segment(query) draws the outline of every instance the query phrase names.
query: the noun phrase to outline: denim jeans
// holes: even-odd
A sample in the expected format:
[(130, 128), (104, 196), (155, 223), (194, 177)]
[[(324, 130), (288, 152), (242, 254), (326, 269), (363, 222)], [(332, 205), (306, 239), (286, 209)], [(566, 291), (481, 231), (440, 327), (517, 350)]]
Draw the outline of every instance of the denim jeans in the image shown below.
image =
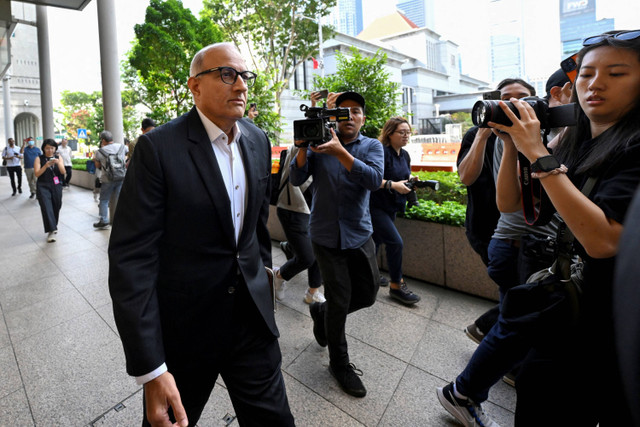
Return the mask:
[(319, 288), (322, 282), (322, 279), (319, 268), (314, 256), (309, 233), (309, 219), (310, 215), (281, 208), (277, 208), (277, 214), (286, 236), (288, 242), (294, 253), (294, 257), (286, 262), (280, 269), (280, 274), (285, 280), (289, 280), (304, 270), (308, 268), (308, 286), (311, 288)]
[(104, 223), (109, 223), (109, 202), (113, 193), (115, 196), (114, 200), (117, 200), (123, 183), (123, 181), (112, 182), (110, 181), (102, 181), (100, 189), (100, 194), (99, 211), (100, 221)]
[(402, 280), (402, 262), (403, 240), (396, 228), (394, 222), (396, 216), (395, 212), (391, 213), (371, 206), (370, 210), (373, 229), (373, 239), (376, 245), (376, 254), (380, 245), (384, 243), (386, 248), (387, 262), (391, 282), (398, 283)]
[(500, 302), (508, 290), (513, 287), (519, 285), (518, 262), (519, 248), (514, 246), (510, 243), (501, 239), (492, 238), (488, 248), (489, 264), (487, 270), (488, 274), (493, 281), (499, 286)]

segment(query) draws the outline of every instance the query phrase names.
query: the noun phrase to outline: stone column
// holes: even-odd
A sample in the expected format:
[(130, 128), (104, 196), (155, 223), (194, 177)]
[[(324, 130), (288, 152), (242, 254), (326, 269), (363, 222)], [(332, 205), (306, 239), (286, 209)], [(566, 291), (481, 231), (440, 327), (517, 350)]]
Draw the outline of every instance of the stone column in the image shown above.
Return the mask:
[(48, 28), (48, 19), (46, 6), (37, 5), (36, 8), (37, 33), (39, 61), (40, 94), (41, 98), (42, 128), (42, 134), (45, 139), (50, 138), (54, 138), (54, 131), (53, 108), (52, 91), (50, 67), (50, 58)]
[(3, 88), (4, 117), (5, 141), (9, 138), (15, 138), (14, 133), (13, 121), (12, 117), (11, 104), (11, 99), (10, 70), (5, 75), (2, 82)]
[(115, 11), (115, 0), (97, 0), (97, 5), (100, 51), (102, 82), (102, 94), (104, 109), (104, 114), (105, 130), (109, 130), (113, 135), (115, 143), (124, 143), (124, 137), (120, 83), (119, 59), (117, 48), (116, 18)]

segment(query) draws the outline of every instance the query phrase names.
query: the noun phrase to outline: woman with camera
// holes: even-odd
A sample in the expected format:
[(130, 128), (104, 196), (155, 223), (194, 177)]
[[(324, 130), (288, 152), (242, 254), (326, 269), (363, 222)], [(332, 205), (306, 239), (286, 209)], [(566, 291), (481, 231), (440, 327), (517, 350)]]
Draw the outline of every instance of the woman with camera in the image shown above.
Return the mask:
[(384, 146), (384, 174), (381, 186), (377, 191), (371, 193), (370, 200), (370, 211), (373, 229), (373, 239), (377, 247), (381, 244), (385, 244), (390, 279), (389, 284), (389, 296), (407, 305), (411, 305), (420, 301), (420, 297), (409, 290), (402, 277), (402, 259), (403, 241), (395, 226), (394, 222), (397, 212), (404, 212), (408, 194), (412, 191), (406, 184), (411, 177), (410, 157), (407, 151), (402, 148), (408, 144), (411, 134), (411, 127), (407, 120), (402, 117), (393, 117), (386, 122), (383, 128), (379, 139)]
[[(506, 142), (498, 182), (498, 206), (501, 211), (515, 211), (521, 208), (520, 188), (517, 173), (517, 152), (522, 153), (532, 164), (533, 178), (538, 178), (554, 207), (575, 237), (574, 250), (584, 261), (582, 295), (580, 302), (578, 326), (560, 336), (535, 345), (529, 354), (517, 379), (516, 425), (534, 425), (625, 426), (634, 425), (624, 396), (615, 353), (612, 314), (612, 288), (614, 264), (625, 215), (640, 179), (640, 48), (640, 30), (607, 33), (585, 39), (577, 58), (578, 68), (572, 99), (577, 103), (578, 116), (577, 125), (563, 132), (552, 156), (543, 144), (540, 135), (540, 123), (532, 107), (525, 102), (511, 99), (519, 113), (520, 119), (501, 101), (500, 106), (513, 124), (509, 126), (489, 123), (490, 127), (509, 134), (500, 136)], [(587, 197), (581, 190), (590, 177), (598, 179)]]
[(56, 238), (59, 213), (62, 203), (62, 188), (65, 172), (66, 174), (64, 163), (61, 157), (56, 155), (57, 145), (53, 139), (45, 139), (42, 145), (42, 150), (44, 154), (36, 158), (34, 164), (34, 174), (37, 179), (36, 194), (40, 206), (45, 232), (48, 233), (48, 242), (55, 242)]

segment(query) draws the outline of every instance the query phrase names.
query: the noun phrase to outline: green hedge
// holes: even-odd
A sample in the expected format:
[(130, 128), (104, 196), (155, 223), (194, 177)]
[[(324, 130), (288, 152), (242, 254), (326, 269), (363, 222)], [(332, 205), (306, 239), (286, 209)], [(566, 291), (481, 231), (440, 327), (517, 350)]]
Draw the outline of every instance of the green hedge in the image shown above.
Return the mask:
[(432, 200), (427, 200), (419, 199), (419, 206), (414, 206), (406, 210), (404, 216), (405, 218), (423, 221), (463, 227), (465, 222), (466, 206), (455, 201), (443, 201), (440, 205)]
[(440, 182), (440, 187), (437, 192), (429, 188), (420, 188), (416, 190), (418, 199), (431, 200), (441, 205), (445, 201), (455, 201), (466, 206), (467, 196), (466, 186), (460, 182), (458, 172), (436, 171), (434, 172), (418, 172), (417, 175), (420, 180), (436, 180)]
[(90, 159), (84, 158), (75, 158), (73, 159), (72, 160), (72, 169), (75, 170), (81, 170), (86, 171), (86, 162)]

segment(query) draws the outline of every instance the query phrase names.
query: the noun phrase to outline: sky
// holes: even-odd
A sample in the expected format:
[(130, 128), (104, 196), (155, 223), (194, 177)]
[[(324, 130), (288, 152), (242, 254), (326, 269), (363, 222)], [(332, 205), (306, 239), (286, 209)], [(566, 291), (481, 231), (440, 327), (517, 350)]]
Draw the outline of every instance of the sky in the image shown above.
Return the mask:
[[(96, 0), (92, 0), (81, 12), (55, 8), (48, 8), (50, 51), (52, 67), (52, 84), (54, 107), (58, 107), (61, 90), (90, 92), (101, 89), (99, 46)], [(458, 44), (462, 62), (462, 72), (488, 82), (488, 39), (487, 35), (489, 18), (483, 4), (487, 4), (487, 0), (435, 0), (435, 31), (445, 39)], [(558, 68), (559, 47), (555, 40), (559, 40), (558, 0), (532, 0), (525, 3), (531, 6), (524, 11), (525, 21), (525, 40), (536, 40), (524, 47), (542, 59), (534, 64), (528, 64), (531, 75), (549, 75)], [(115, 1), (118, 38), (118, 53), (121, 58), (130, 48), (135, 35), (133, 30), (134, 24), (143, 23), (148, 0)], [(640, 20), (640, 0), (598, 0), (598, 18), (615, 18), (617, 29), (636, 29)], [(395, 0), (363, 0), (363, 19), (365, 27), (375, 19), (395, 12)], [(183, 0), (183, 4), (197, 16), (202, 7), (202, 0)]]

